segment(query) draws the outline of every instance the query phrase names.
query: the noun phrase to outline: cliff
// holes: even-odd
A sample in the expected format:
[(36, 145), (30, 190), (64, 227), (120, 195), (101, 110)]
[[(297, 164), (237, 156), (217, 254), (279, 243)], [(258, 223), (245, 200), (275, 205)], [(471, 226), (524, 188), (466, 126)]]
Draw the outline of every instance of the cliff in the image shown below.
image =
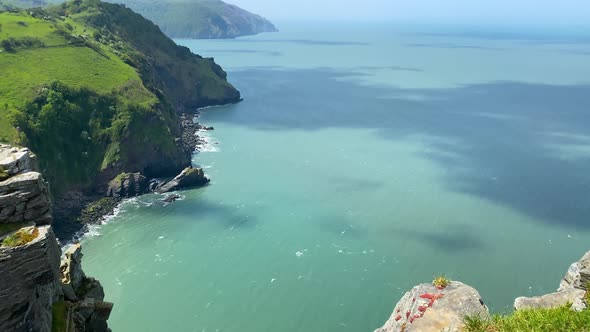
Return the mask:
[(384, 325), (374, 332), (395, 332), (428, 331), (463, 332), (515, 331), (586, 331), (590, 324), (590, 250), (579, 261), (572, 264), (566, 273), (556, 292), (533, 297), (517, 297), (514, 302), (515, 312), (505, 316), (497, 315), (492, 318), (478, 291), (462, 283), (441, 278), (435, 279), (432, 284), (422, 284), (415, 287), (404, 295), (397, 304), (391, 316)]
[(124, 4), (157, 24), (165, 34), (172, 38), (215, 39), (233, 38), (241, 36), (252, 35), (265, 32), (273, 32), (277, 31), (276, 27), (267, 19), (238, 7), (219, 0), (169, 0), (165, 1), (153, 0), (108, 0), (111, 2)]
[(0, 82), (0, 98), (3, 102), (0, 112), (0, 141), (26, 146), (39, 155), (39, 165), (54, 198), (54, 217), (60, 225), (60, 236), (70, 236), (77, 226), (63, 233), (65, 222), (78, 219), (82, 210), (105, 195), (108, 183), (121, 173), (138, 173), (147, 178), (173, 177), (191, 165), (191, 157), (194, 147), (182, 140), (194, 135), (194, 131), (185, 135), (180, 116), (181, 112), (192, 112), (200, 107), (241, 101), (240, 93), (227, 81), (225, 71), (212, 60), (193, 54), (188, 48), (179, 46), (163, 34), (156, 25), (126, 7), (94, 0), (80, 0), (42, 9), (0, 12), (0, 67), (4, 68)]
[(4, 216), (0, 221), (0, 275), (2, 279), (0, 286), (0, 331), (12, 332), (29, 331), (78, 331), (99, 332), (108, 331), (107, 322), (113, 305), (104, 301), (104, 293), (98, 281), (85, 276), (80, 265), (81, 253), (79, 244), (67, 251), (64, 260), (60, 263), (61, 249), (51, 227), (50, 199), (47, 189), (47, 185), (36, 167), (36, 157), (30, 151), (0, 144), (0, 215)]

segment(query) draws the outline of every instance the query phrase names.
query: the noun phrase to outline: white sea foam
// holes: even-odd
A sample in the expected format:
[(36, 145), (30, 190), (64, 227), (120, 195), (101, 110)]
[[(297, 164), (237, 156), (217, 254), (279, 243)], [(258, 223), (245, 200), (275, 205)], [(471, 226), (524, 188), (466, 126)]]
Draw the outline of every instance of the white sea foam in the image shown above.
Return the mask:
[(203, 143), (199, 145), (197, 149), (198, 153), (207, 152), (216, 152), (220, 150), (217, 146), (218, 142), (216, 142), (210, 131), (201, 129), (197, 131), (196, 135), (198, 135), (203, 142)]

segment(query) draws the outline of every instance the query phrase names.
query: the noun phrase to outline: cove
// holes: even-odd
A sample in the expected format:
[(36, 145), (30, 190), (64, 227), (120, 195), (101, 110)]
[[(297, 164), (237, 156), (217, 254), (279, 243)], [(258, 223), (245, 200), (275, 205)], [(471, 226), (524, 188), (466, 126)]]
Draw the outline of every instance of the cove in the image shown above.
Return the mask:
[(351, 24), (326, 26), (300, 22), (280, 23), (281, 32), (231, 40), (176, 40), (202, 56), (213, 56), (228, 72), (228, 79), (243, 93), (243, 103), (201, 111), (201, 122), (216, 129), (210, 133), (210, 149), (195, 156), (194, 163), (203, 166), (213, 182), (205, 188), (180, 192), (184, 199), (165, 206), (159, 195), (147, 195), (124, 203), (119, 214), (84, 240), (84, 270), (102, 281), (108, 300), (116, 304), (109, 322), (114, 331), (371, 331), (381, 326), (404, 291), (441, 273), (475, 286), (494, 312), (507, 311), (516, 296), (540, 294), (554, 290), (566, 267), (588, 249), (590, 205), (586, 197), (590, 184), (590, 124), (587, 120), (590, 65), (585, 54), (590, 50), (587, 39), (552, 34), (547, 40), (520, 30), (489, 39), (489, 34), (442, 33), (435, 27)]

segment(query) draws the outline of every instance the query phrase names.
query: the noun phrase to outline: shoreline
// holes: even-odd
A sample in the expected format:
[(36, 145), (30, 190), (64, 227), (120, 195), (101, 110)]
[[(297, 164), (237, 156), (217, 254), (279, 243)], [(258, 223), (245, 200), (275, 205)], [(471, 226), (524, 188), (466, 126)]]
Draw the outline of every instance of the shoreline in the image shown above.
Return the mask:
[[(87, 194), (77, 191), (72, 191), (54, 200), (53, 209), (58, 221), (54, 223), (54, 230), (62, 248), (81, 242), (90, 234), (94, 232), (98, 233), (98, 229), (120, 214), (122, 205), (141, 196), (156, 192), (149, 192), (131, 197), (120, 198), (108, 197), (102, 193)], [(194, 167), (193, 158), (201, 152), (218, 151), (210, 139), (210, 135), (203, 135), (215, 129), (204, 125), (198, 121), (202, 111), (229, 106), (241, 102), (243, 98), (238, 101), (226, 104), (205, 106), (197, 109), (192, 112), (179, 112), (179, 120), (181, 128), (181, 140), (186, 150), (191, 149), (190, 164)], [(162, 182), (164, 178), (151, 178), (149, 182)], [(163, 201), (168, 197), (163, 192), (161, 201)], [(185, 197), (174, 197), (174, 200), (181, 200)], [(167, 195), (173, 194), (175, 191)]]

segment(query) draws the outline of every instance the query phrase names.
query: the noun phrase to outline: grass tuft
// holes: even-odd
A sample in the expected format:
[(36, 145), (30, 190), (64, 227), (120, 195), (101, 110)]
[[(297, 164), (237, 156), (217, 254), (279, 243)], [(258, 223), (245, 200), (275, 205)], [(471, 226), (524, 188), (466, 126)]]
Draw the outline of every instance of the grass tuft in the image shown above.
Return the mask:
[(447, 278), (443, 275), (440, 275), (434, 279), (432, 283), (436, 288), (440, 290), (445, 288), (450, 284), (451, 280)]
[(67, 315), (69, 308), (69, 303), (64, 301), (60, 301), (53, 304), (52, 311), (52, 332), (66, 332), (67, 320)]
[(24, 245), (34, 240), (39, 235), (39, 231), (37, 227), (29, 227), (27, 228), (23, 228), (11, 235), (6, 237), (2, 242), (2, 246), (9, 247), (16, 247)]

